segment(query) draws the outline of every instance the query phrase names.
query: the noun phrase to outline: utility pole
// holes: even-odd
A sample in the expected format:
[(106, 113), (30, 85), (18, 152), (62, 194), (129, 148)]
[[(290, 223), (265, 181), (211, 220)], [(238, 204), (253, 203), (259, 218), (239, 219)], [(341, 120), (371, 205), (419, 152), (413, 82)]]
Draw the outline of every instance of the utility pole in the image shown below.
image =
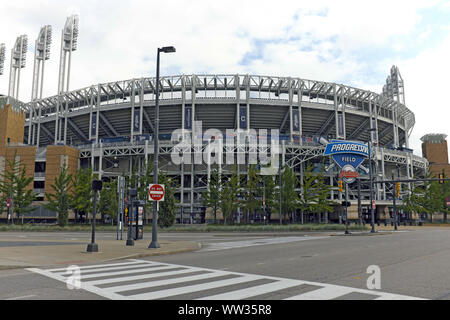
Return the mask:
[(279, 218), (280, 226), (282, 223), (282, 171), (281, 173), (282, 167), (281, 162), (281, 158), (280, 156), (279, 174)]
[(345, 234), (350, 234), (350, 232), (348, 230), (348, 183), (345, 183), (345, 203), (346, 201), (345, 209)]
[[(393, 197), (393, 209), (394, 225), (394, 229), (397, 230), (397, 216), (396, 199), (396, 183), (393, 183), (393, 189), (392, 187), (393, 193), (392, 191)], [(394, 180), (394, 173), (392, 173), (392, 180)]]
[[(370, 183), (369, 181), (370, 189), (370, 200), (371, 220), (371, 233), (376, 233), (375, 226), (374, 210), (373, 205), (373, 187), (372, 168), (372, 159), (371, 140), (371, 131), (370, 133), (370, 139), (368, 142), (369, 163), (369, 177)], [(372, 131), (372, 129), (369, 130)]]

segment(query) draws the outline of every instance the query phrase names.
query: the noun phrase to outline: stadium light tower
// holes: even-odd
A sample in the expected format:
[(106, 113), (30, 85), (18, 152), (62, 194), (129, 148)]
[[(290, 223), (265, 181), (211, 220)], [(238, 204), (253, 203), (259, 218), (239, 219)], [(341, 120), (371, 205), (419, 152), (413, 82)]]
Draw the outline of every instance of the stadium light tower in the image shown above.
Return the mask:
[[(50, 25), (46, 25), (40, 29), (39, 35), (35, 42), (35, 47), (34, 66), (33, 73), (32, 90), (31, 101), (33, 102), (38, 99), (42, 98), (43, 91), (44, 71), (45, 65), (45, 61), (50, 58), (50, 47), (52, 40), (52, 29)], [(28, 144), (32, 144), (34, 137), (33, 118), (35, 110), (35, 104), (32, 104), (32, 107), (30, 111), (29, 119), (30, 123), (28, 135)]]
[(9, 81), (9, 85), (8, 96), (13, 98), (18, 99), (20, 82), (20, 70), (26, 66), (26, 57), (27, 47), (28, 43), (26, 35), (22, 35), (17, 38), (15, 44), (11, 52), (10, 77)]
[[(157, 48), (157, 57), (156, 80), (156, 86), (155, 109), (155, 131), (154, 154), (154, 184), (158, 184), (158, 168), (159, 146), (159, 82), (160, 52), (169, 53), (173, 53), (177, 50), (172, 46)], [(157, 207), (158, 209), (157, 201), (154, 201), (153, 205), (152, 228), (152, 241), (149, 246), (149, 248), (159, 248), (160, 246), (157, 240), (157, 222), (158, 216)]]
[[(79, 20), (78, 15), (72, 15), (67, 18), (65, 25), (62, 31), (61, 40), (61, 44), (60, 61), (58, 83), (58, 95), (62, 94), (61, 93), (69, 91), (70, 74), (71, 64), (71, 60), (72, 52), (77, 49), (78, 31), (78, 24)], [(55, 129), (55, 144), (61, 140), (61, 129), (60, 120), (61, 115), (60, 113), (61, 107), (59, 99), (56, 112)], [(65, 123), (65, 128), (67, 128), (67, 123)]]
[(2, 43), (0, 45), (0, 75), (3, 75), (4, 70), (5, 54), (5, 45), (6, 44)]

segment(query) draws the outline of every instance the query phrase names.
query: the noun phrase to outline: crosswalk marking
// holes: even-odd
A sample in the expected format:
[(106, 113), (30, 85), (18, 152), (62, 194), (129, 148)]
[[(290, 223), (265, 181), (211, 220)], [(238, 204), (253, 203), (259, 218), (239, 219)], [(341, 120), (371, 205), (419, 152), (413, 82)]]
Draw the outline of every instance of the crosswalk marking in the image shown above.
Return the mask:
[(99, 285), (113, 283), (140, 280), (147, 279), (151, 278), (168, 276), (177, 275), (181, 274), (186, 273), (186, 269), (182, 269), (184, 270), (180, 270), (164, 272), (149, 274), (125, 277), (120, 277), (111, 279), (97, 280), (93, 280), (89, 281), (89, 284), (94, 285)]
[(214, 243), (214, 242), (209, 243), (203, 248), (198, 251), (202, 252), (213, 251), (231, 249), (236, 248), (256, 246), (264, 245), (279, 244), (300, 241), (314, 240), (323, 239), (329, 238), (329, 236), (316, 236), (312, 237), (308, 236), (288, 236), (284, 237), (265, 238), (257, 239), (253, 239), (237, 241), (218, 242)]
[[(149, 264), (145, 264), (141, 263), (141, 264), (128, 265), (124, 266), (118, 266), (106, 268), (92, 269), (94, 268), (82, 270), (83, 275), (84, 274), (93, 273), (101, 271), (104, 272), (109, 271), (120, 270), (124, 270), (124, 268), (125, 268), (130, 271), (134, 271), (136, 269), (152, 267), (153, 266), (149, 266)], [(67, 271), (59, 271), (61, 272), (56, 272), (62, 274), (63, 274)]]
[(113, 276), (127, 274), (135, 273), (139, 273), (149, 271), (149, 272), (154, 271), (156, 271), (170, 269), (175, 268), (172, 266), (163, 266), (159, 267), (149, 266), (145, 266), (147, 267), (142, 267), (138, 269), (128, 270), (119, 271), (115, 272), (108, 272), (93, 274), (88, 275), (84, 276), (82, 272), (81, 277), (82, 280), (93, 278), (108, 276)]
[[(350, 293), (355, 292), (354, 288), (337, 286), (330, 286), (329, 286), (318, 289), (288, 298), (287, 300), (325, 300), (334, 299), (339, 297)], [(372, 295), (376, 295), (376, 292), (371, 292)]]
[[(121, 266), (137, 264), (141, 264), (144, 262), (140, 261), (130, 261), (126, 262), (109, 264), (104, 264), (89, 266), (84, 266), (78, 267), (82, 270), (95, 268), (96, 269), (98, 269), (104, 267), (117, 266)], [(66, 272), (67, 268), (65, 267), (63, 268), (49, 269), (45, 271), (53, 272), (57, 272), (61, 271)]]
[(279, 281), (270, 283), (256, 286), (239, 290), (228, 292), (207, 297), (198, 299), (199, 300), (239, 300), (249, 298), (255, 296), (264, 294), (283, 289), (285, 289), (299, 285), (299, 281), (285, 280), (281, 280)]
[(217, 288), (230, 285), (261, 279), (261, 276), (251, 275), (247, 275), (245, 276), (223, 280), (210, 282), (201, 284), (186, 286), (177, 288), (169, 289), (146, 293), (128, 296), (128, 298), (140, 300), (149, 300), (158, 299), (184, 294)]
[[(98, 295), (110, 299), (135, 300), (158, 299), (187, 296), (194, 292), (197, 299), (208, 300), (240, 300), (274, 292), (281, 294), (289, 300), (311, 300), (318, 299), (322, 300), (338, 298), (351, 293), (358, 293), (372, 296), (374, 300), (407, 300), (419, 298), (383, 292), (308, 281), (212, 269), (133, 259), (129, 259), (126, 263), (92, 265), (80, 267), (81, 275), (81, 288)], [(62, 282), (67, 282), (70, 274), (64, 272), (65, 268), (47, 269), (29, 268), (28, 270)], [(294, 288), (303, 285), (315, 286), (307, 292)], [(207, 294), (210, 289), (214, 289), (212, 293)], [(232, 289), (233, 284), (240, 286)], [(261, 284), (261, 280), (267, 282)]]
[(114, 287), (109, 287), (108, 290), (118, 293), (117, 292), (136, 290), (139, 289), (155, 287), (159, 286), (172, 284), (185, 282), (213, 278), (225, 275), (227, 275), (227, 272), (217, 272), (213, 273), (182, 277), (169, 279), (144, 282), (135, 284), (118, 286)]

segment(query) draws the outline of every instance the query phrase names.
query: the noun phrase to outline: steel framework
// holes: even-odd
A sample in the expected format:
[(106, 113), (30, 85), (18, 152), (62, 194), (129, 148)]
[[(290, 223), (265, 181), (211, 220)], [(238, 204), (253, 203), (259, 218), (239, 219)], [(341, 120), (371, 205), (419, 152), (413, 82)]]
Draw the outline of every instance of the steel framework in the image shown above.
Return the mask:
[[(407, 150), (394, 150), (401, 145), (408, 145), (409, 134), (415, 123), (414, 114), (401, 102), (385, 95), (340, 84), (296, 78), (233, 74), (235, 75), (189, 75), (160, 77), (161, 132), (166, 135), (176, 129), (195, 136), (199, 129), (193, 124), (200, 119), (209, 128), (242, 130), (261, 129), (277, 129), (285, 136), (281, 149), (282, 162), (294, 169), (297, 175), (302, 176), (305, 163), (309, 161), (320, 163), (323, 158), (323, 141), (331, 138), (350, 139), (375, 142), (375, 180), (382, 180), (400, 167), (402, 176), (410, 178), (425, 171), (428, 166), (426, 159), (414, 155)], [(26, 131), (30, 125), (29, 114), (33, 105), (40, 113), (39, 122), (44, 132), (40, 145), (53, 144), (53, 139), (59, 143), (76, 146), (80, 152), (80, 163), (91, 166), (100, 177), (116, 176), (124, 172), (131, 172), (134, 165), (142, 169), (153, 155), (153, 139), (137, 140), (141, 135), (154, 134), (155, 78), (138, 78), (95, 85), (76, 90), (60, 92), (54, 96), (21, 105), (28, 116)], [(174, 142), (162, 140), (158, 148), (163, 171), (179, 180), (180, 214), (185, 210), (194, 213), (201, 209), (201, 193), (206, 190), (212, 166), (205, 164), (172, 164), (171, 153), (182, 151), (192, 154), (205, 151), (205, 142), (200, 146), (190, 145), (182, 148)], [(223, 153), (230, 152), (234, 154), (270, 152), (272, 147), (251, 147), (237, 144), (233, 146), (223, 146)], [(386, 186), (377, 184), (374, 197), (378, 201), (386, 201), (388, 196)], [(331, 165), (331, 159), (325, 159), (331, 186), (336, 186), (336, 168)], [(362, 170), (362, 198), (368, 200), (368, 182)], [(231, 165), (219, 165), (219, 171), (223, 176), (231, 173)], [(104, 142), (105, 138), (128, 137), (124, 142)], [(350, 198), (356, 198), (356, 186), (350, 185)], [(342, 195), (335, 190), (329, 195), (333, 199), (341, 199)], [(119, 159), (120, 169), (114, 168), (112, 159)], [(240, 174), (246, 175), (245, 165), (238, 169)], [(247, 122), (243, 128), (240, 119), (243, 114)], [(371, 138), (368, 128), (375, 128)]]

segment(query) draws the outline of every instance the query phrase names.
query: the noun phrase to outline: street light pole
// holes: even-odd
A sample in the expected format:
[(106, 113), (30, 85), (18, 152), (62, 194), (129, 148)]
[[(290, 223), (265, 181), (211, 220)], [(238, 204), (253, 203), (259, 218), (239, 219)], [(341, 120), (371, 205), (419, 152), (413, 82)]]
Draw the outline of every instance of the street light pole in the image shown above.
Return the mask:
[(87, 245), (89, 246), (87, 248), (87, 252), (98, 252), (98, 246), (95, 242), (95, 233), (96, 213), (97, 192), (102, 190), (102, 180), (93, 180), (91, 185), (94, 192), (93, 211), (93, 215), (91, 233), (91, 243)]
[[(160, 61), (160, 52), (170, 53), (176, 51), (174, 47), (170, 46), (170, 47), (157, 48), (157, 55), (156, 78), (156, 85), (155, 108), (155, 114), (154, 155), (154, 184), (158, 184), (158, 168), (159, 146), (159, 83)], [(153, 206), (152, 229), (152, 241), (148, 248), (160, 248), (157, 238), (157, 233), (158, 205), (157, 201), (154, 201)]]
[(375, 233), (376, 232), (375, 227), (374, 210), (373, 205), (373, 184), (372, 179), (373, 181), (372, 174), (372, 157), (371, 142), (372, 136), (371, 132), (377, 130), (374, 128), (370, 129), (369, 128), (370, 134), (370, 138), (368, 142), (369, 163), (369, 177), (370, 183), (369, 181), (370, 187), (370, 198), (371, 218), (371, 233)]
[[(393, 197), (393, 211), (394, 225), (394, 229), (397, 230), (397, 218), (396, 197), (396, 183), (393, 183), (393, 193), (392, 191)], [(394, 173), (392, 173), (392, 180), (394, 180)]]

